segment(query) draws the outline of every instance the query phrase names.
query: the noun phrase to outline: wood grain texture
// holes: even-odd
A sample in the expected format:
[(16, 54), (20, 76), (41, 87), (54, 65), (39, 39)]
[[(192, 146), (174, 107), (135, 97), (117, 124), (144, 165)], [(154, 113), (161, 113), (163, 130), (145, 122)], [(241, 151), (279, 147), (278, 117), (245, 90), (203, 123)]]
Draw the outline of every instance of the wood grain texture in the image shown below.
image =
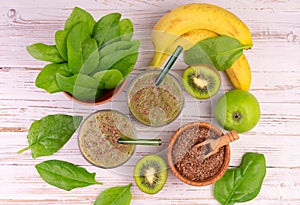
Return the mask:
[[(129, 113), (126, 103), (126, 92), (128, 85), (113, 101), (101, 106), (89, 107), (73, 103), (61, 94), (49, 94), (35, 87), (34, 82), (39, 71), (46, 63), (32, 58), (26, 51), (26, 46), (38, 42), (54, 44), (54, 31), (63, 28), (64, 23), (75, 5), (87, 10), (97, 19), (107, 13), (118, 12), (133, 21), (135, 29), (135, 38), (142, 40), (139, 58), (135, 69), (130, 78), (131, 79), (150, 63), (152, 55), (151, 30), (157, 20), (168, 11), (182, 4), (195, 2), (190, 0), (135, 0), (129, 1), (97, 0), (57, 0), (47, 1), (25, 0), (0, 0), (0, 144), (0, 205), (26, 204), (31, 205), (67, 205), (92, 204), (98, 194), (106, 188), (127, 184), (133, 181), (131, 173), (134, 165), (141, 156), (155, 152), (165, 157), (167, 144), (172, 134), (180, 125), (194, 121), (203, 121), (216, 123), (212, 116), (214, 105), (219, 96), (233, 87), (222, 72), (223, 84), (219, 93), (210, 100), (198, 101), (185, 94), (186, 103), (181, 116), (174, 122), (164, 128), (148, 128), (136, 123)], [(260, 102), (262, 114), (259, 124), (251, 131), (241, 135), (239, 140), (231, 144), (232, 150), (230, 168), (239, 165), (242, 155), (246, 152), (257, 152), (265, 154), (267, 162), (267, 174), (260, 194), (253, 201), (243, 204), (260, 205), (293, 205), (300, 204), (300, 88), (300, 9), (298, 0), (292, 1), (266, 0), (244, 1), (235, 0), (229, 1), (214, 0), (208, 2), (224, 7), (239, 16), (249, 27), (253, 36), (254, 46), (251, 50), (245, 52), (252, 69), (252, 80), (251, 91)], [(137, 130), (137, 134), (139, 138), (160, 137), (163, 141), (163, 145), (157, 148), (137, 147), (134, 156), (122, 167), (110, 170), (99, 169), (87, 163), (81, 155), (77, 143), (77, 132), (61, 150), (50, 157), (44, 157), (33, 160), (29, 151), (19, 155), (15, 153), (27, 144), (26, 136), (30, 124), (35, 120), (49, 114), (62, 113), (86, 116), (90, 113), (104, 108), (112, 108), (122, 111), (132, 119)], [(61, 159), (80, 165), (97, 174), (97, 180), (104, 182), (103, 186), (92, 186), (67, 192), (48, 185), (39, 177), (34, 167), (38, 163), (47, 159)], [(132, 191), (133, 197), (132, 204), (185, 205), (213, 205), (218, 203), (213, 196), (213, 186), (201, 187), (194, 187), (181, 183), (170, 171), (166, 187), (156, 195), (145, 195), (133, 184)], [(181, 57), (172, 70), (180, 76), (185, 67)]]

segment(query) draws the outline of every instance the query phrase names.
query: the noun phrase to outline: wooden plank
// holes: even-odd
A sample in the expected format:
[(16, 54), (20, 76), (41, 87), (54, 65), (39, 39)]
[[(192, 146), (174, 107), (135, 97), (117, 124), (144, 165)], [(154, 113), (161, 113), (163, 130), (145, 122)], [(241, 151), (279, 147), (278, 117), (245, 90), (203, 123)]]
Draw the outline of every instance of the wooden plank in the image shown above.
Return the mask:
[[(42, 90), (34, 86), (34, 80), (39, 70), (12, 68), (14, 69), (5, 69), (0, 71), (2, 78), (2, 86), (0, 87), (1, 103), (1, 114), (0, 118), (3, 122), (2, 127), (13, 128), (24, 130), (28, 127), (32, 121), (48, 114), (59, 113), (81, 114), (85, 116), (98, 109), (111, 108), (123, 111), (126, 115), (130, 113), (126, 105), (126, 91), (128, 86), (111, 102), (105, 105), (87, 107), (73, 102), (69, 100), (61, 93), (53, 94), (49, 94)], [(254, 72), (253, 75), (254, 82), (252, 92), (258, 99), (260, 103), (262, 112), (262, 117), (258, 126), (259, 132), (268, 133), (272, 133), (275, 126), (276, 132), (281, 134), (288, 133), (297, 133), (300, 119), (300, 112), (297, 101), (294, 100), (299, 98), (299, 72), (273, 72), (272, 77), (264, 78), (264, 72)], [(202, 101), (194, 99), (185, 93), (185, 97), (186, 101), (184, 109), (180, 118), (186, 118), (198, 120), (210, 120), (213, 112), (214, 104), (221, 95), (231, 88), (231, 85), (227, 82), (219, 93), (211, 99)], [(129, 82), (138, 71), (137, 71), (127, 80)], [(284, 81), (277, 81), (283, 77), (287, 79)], [(17, 118), (17, 116), (22, 114), (23, 118)], [(278, 95), (282, 97), (274, 98), (274, 95)]]
[[(218, 204), (213, 195), (213, 185), (202, 187), (195, 187), (185, 184), (180, 181), (170, 172), (166, 185), (162, 191), (155, 195), (148, 195), (139, 191), (131, 177), (123, 173), (119, 173), (91, 167), (85, 167), (91, 172), (95, 171), (97, 175), (97, 180), (107, 182), (102, 186), (96, 185), (79, 189), (75, 189), (69, 192), (55, 188), (47, 184), (40, 178), (35, 170), (34, 166), (21, 165), (17, 166), (6, 166), (0, 165), (1, 178), (0, 198), (1, 204), (6, 205), (19, 204), (23, 203), (28, 204), (90, 204), (94, 201), (98, 193), (109, 187), (117, 185), (125, 185), (129, 183), (134, 183), (131, 189), (133, 196), (132, 204), (144, 204), (147, 199), (147, 203), (152, 202), (156, 204)], [(261, 191), (257, 198), (252, 201), (244, 204), (296, 204), (300, 202), (300, 199), (296, 197), (300, 190), (299, 175), (299, 168), (268, 168), (266, 177)], [(28, 173), (26, 178), (21, 175), (25, 172)]]
[[(181, 116), (171, 124), (163, 128), (149, 128), (136, 123), (130, 114), (126, 104), (126, 87), (113, 101), (104, 105), (92, 107), (83, 106), (72, 102), (60, 93), (50, 95), (44, 91), (35, 87), (34, 82), (39, 71), (46, 63), (32, 58), (26, 51), (26, 46), (38, 42), (53, 44), (55, 31), (63, 28), (64, 23), (75, 5), (87, 9), (97, 20), (106, 13), (119, 12), (133, 21), (135, 28), (135, 38), (142, 40), (139, 59), (135, 69), (128, 82), (150, 62), (153, 54), (153, 47), (151, 41), (151, 30), (157, 20), (168, 11), (180, 5), (195, 1), (147, 0), (119, 1), (101, 0), (96, 1), (72, 0), (61, 1), (53, 0), (48, 2), (31, 0), (0, 0), (0, 127), (0, 205), (28, 204), (32, 205), (77, 204), (92, 204), (99, 192), (112, 186), (125, 185), (133, 181), (131, 173), (137, 160), (147, 154), (155, 153), (166, 157), (167, 144), (174, 131), (180, 126), (191, 121), (203, 121), (216, 123), (213, 117), (213, 107), (218, 98), (227, 91), (233, 88), (225, 74), (221, 72), (223, 84), (219, 93), (211, 99), (202, 101), (196, 100), (185, 93), (186, 103)], [(259, 124), (251, 131), (240, 135), (240, 141), (232, 143), (230, 167), (238, 166), (244, 152), (257, 152), (265, 154), (267, 162), (267, 175), (260, 193), (256, 199), (244, 204), (287, 204), (292, 205), (300, 204), (300, 154), (298, 150), (300, 142), (300, 111), (299, 107), (300, 87), (299, 57), (300, 47), (300, 9), (298, 1), (261, 0), (257, 1), (222, 1), (216, 0), (211, 3), (227, 8), (241, 18), (249, 27), (253, 36), (254, 48), (245, 52), (251, 66), (252, 74), (252, 83), (250, 92), (254, 94), (260, 102), (262, 115)], [(35, 160), (31, 158), (30, 150), (17, 156), (16, 152), (27, 145), (26, 135), (30, 124), (35, 120), (50, 114), (61, 113), (86, 116), (95, 110), (110, 108), (122, 111), (133, 121), (139, 138), (161, 137), (164, 145), (154, 148), (137, 146), (134, 156), (122, 167), (110, 170), (105, 170), (92, 166), (81, 156), (77, 142), (77, 132), (61, 150), (50, 157), (43, 157)], [(47, 159), (61, 159), (80, 165), (97, 174), (97, 179), (104, 182), (104, 186), (92, 186), (67, 192), (48, 185), (39, 177), (33, 166)], [(220, 204), (213, 198), (213, 186), (201, 187), (188, 186), (177, 180), (170, 171), (166, 187), (156, 195), (148, 195), (140, 192), (133, 182), (132, 188), (133, 200), (131, 204), (181, 204), (185, 205), (202, 204)], [(186, 66), (180, 57), (173, 69), (180, 77)]]
[[(28, 67), (32, 66), (41, 67), (45, 63), (36, 61), (29, 56), (26, 51), (26, 46), (38, 42), (42, 42), (48, 44), (53, 44), (55, 31), (63, 28), (64, 22), (69, 15), (74, 5), (72, 2), (56, 2), (52, 5), (45, 4), (34, 2), (34, 13), (28, 3), (10, 1), (5, 3), (0, 9), (0, 13), (5, 17), (0, 23), (0, 55), (2, 58), (0, 66), (7, 67), (15, 67), (19, 66)], [(296, 5), (294, 8), (294, 2), (273, 2), (271, 7), (266, 2), (259, 6), (255, 4), (235, 1), (229, 3), (217, 2), (215, 3), (228, 9), (236, 14), (247, 23), (253, 35), (255, 48), (251, 51), (256, 58), (260, 56), (265, 59), (262, 61), (255, 60), (250, 62), (275, 62), (273, 57), (269, 60), (264, 57), (267, 55), (277, 56), (278, 47), (281, 49), (289, 49), (289, 54), (295, 56), (289, 59), (297, 59), (297, 54), (299, 51), (299, 36), (300, 28), (299, 24), (300, 10)], [(76, 4), (88, 10), (97, 19), (111, 11), (124, 13), (125, 17), (129, 17), (134, 23), (136, 34), (136, 38), (143, 39), (146, 47), (151, 49), (151, 30), (156, 21), (163, 15), (170, 10), (170, 6), (165, 7), (162, 5), (169, 4), (168, 1), (154, 1), (153, 3), (149, 1), (134, 1), (130, 4), (126, 4), (125, 2), (89, 1)], [(172, 3), (172, 8), (181, 5), (181, 1), (177, 3)], [(263, 49), (261, 53), (256, 53), (256, 49)], [(134, 12), (127, 12), (129, 8)], [(283, 44), (289, 45), (288, 47), (281, 45)], [(268, 51), (263, 48), (269, 48)]]
[[(287, 134), (278, 134), (274, 136), (269, 136), (271, 135), (253, 131), (245, 134), (241, 134), (239, 140), (231, 144), (231, 159), (230, 166), (238, 166), (242, 155), (246, 152), (253, 152), (264, 153), (267, 159), (267, 167), (300, 167), (299, 161), (300, 153), (295, 151), (300, 143), (299, 135)], [(17, 151), (27, 146), (26, 132), (2, 132), (0, 142), (2, 146), (0, 149), (0, 165), (28, 164), (32, 165), (41, 160), (31, 160), (30, 151), (17, 155)], [(152, 129), (152, 132), (142, 129), (144, 130), (137, 130), (136, 133), (138, 138), (158, 138), (162, 139), (162, 145), (159, 147), (153, 147), (137, 146), (135, 153), (131, 160), (126, 164), (131, 170), (137, 160), (144, 155), (157, 153), (166, 158), (168, 141), (172, 136), (175, 130), (168, 130), (170, 131), (156, 129)], [(63, 158), (80, 164), (87, 165), (88, 164), (81, 155), (78, 147), (77, 136), (77, 131), (67, 144), (58, 152), (53, 156), (56, 157)]]

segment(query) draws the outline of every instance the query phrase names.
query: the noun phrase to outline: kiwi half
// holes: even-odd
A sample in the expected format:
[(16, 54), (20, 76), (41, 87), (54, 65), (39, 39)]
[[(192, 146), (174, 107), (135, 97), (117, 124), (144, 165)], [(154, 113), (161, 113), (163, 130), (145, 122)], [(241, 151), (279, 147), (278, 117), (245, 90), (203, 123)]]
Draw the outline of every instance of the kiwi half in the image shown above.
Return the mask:
[(136, 164), (134, 168), (134, 175), (133, 173), (134, 180), (139, 189), (143, 192), (149, 194), (155, 194), (159, 192), (164, 186), (166, 182), (168, 176), (168, 172), (166, 163), (163, 158), (157, 155), (147, 155), (139, 160)]
[(192, 96), (198, 99), (205, 99), (211, 97), (217, 93), (220, 88), (221, 82), (221, 78), (219, 73), (215, 68), (205, 65), (191, 65), (184, 71), (183, 76), (183, 85), (186, 91)]

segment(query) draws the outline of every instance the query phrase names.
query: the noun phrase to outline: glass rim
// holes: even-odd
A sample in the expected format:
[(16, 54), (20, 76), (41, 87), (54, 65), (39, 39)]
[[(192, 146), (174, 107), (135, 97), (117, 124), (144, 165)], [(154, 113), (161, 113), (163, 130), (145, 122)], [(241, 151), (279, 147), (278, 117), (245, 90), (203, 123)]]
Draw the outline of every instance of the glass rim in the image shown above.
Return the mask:
[(129, 105), (129, 94), (131, 89), (138, 79), (142, 76), (149, 73), (158, 73), (158, 75), (161, 71), (162, 70), (155, 67), (147, 67), (145, 68), (150, 68), (150, 70), (147, 70), (143, 71), (135, 76), (129, 83), (128, 88), (126, 94), (126, 100), (127, 104), (130, 114), (135, 120), (136, 121), (145, 126), (150, 127), (162, 127), (170, 124), (175, 121), (182, 112), (183, 109), (185, 104), (185, 100), (184, 96), (182, 83), (181, 83), (173, 73), (171, 70), (168, 72), (166, 76), (170, 76), (178, 86), (179, 90), (180, 90), (181, 102), (182, 102), (181, 105), (180, 110), (175, 117), (171, 121), (161, 125), (150, 125), (143, 122), (136, 118), (136, 117), (132, 112)]
[(98, 110), (89, 114), (84, 120), (81, 124), (78, 130), (77, 137), (77, 143), (81, 154), (86, 161), (92, 165), (97, 166), (95, 167), (106, 169), (110, 169), (115, 168), (121, 166), (131, 159), (134, 154), (136, 150), (136, 145), (132, 145), (133, 147), (131, 154), (129, 154), (127, 159), (121, 163), (117, 165), (113, 166), (106, 167), (101, 165), (97, 164), (89, 159), (88, 158), (84, 153), (80, 145), (80, 134), (83, 126), (86, 121), (91, 117), (96, 114), (100, 112), (108, 112), (106, 111), (113, 112), (119, 114), (126, 119), (129, 124), (133, 130), (134, 138), (135, 140), (136, 138), (136, 129), (132, 122), (131, 122), (130, 118), (123, 113), (117, 110), (111, 109), (101, 109), (103, 110)]

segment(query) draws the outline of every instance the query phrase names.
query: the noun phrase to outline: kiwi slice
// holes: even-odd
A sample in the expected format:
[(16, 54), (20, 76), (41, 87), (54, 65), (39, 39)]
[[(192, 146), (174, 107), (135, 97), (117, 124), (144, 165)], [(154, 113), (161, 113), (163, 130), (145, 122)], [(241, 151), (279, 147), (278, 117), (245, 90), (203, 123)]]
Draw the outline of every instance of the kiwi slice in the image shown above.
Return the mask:
[(217, 93), (220, 88), (221, 82), (221, 80), (219, 72), (215, 69), (206, 65), (191, 65), (184, 71), (183, 76), (183, 85), (186, 91), (192, 96), (198, 99), (205, 99), (211, 97)]
[(139, 160), (136, 164), (134, 168), (134, 173), (133, 177), (136, 184), (141, 191), (148, 194), (155, 194), (159, 192), (164, 186), (166, 182), (168, 175), (167, 167), (166, 163), (163, 158), (157, 155), (147, 155)]

